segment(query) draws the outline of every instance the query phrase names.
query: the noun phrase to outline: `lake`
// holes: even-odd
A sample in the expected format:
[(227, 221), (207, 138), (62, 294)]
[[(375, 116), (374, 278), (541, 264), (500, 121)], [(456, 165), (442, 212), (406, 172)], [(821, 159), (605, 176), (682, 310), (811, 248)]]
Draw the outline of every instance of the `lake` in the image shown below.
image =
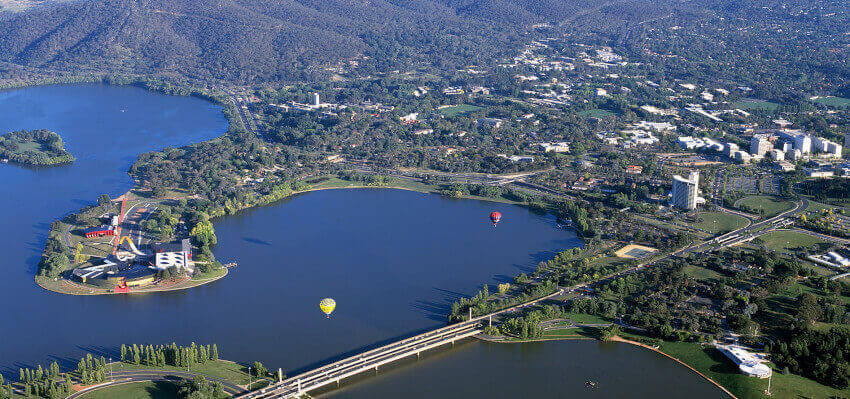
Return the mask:
[[(187, 291), (122, 296), (71, 297), (42, 290), (32, 280), (50, 222), (95, 200), (101, 192), (117, 197), (132, 186), (126, 171), (139, 153), (211, 139), (224, 133), (227, 125), (220, 108), (197, 98), (164, 96), (136, 88), (86, 84), (42, 87), (0, 92), (0, 132), (22, 129), (51, 129), (62, 135), (77, 163), (53, 168), (30, 169), (0, 164), (0, 249), (3, 255), (0, 300), (4, 304), (0, 326), (0, 371), (16, 379), (18, 368), (56, 360), (70, 368), (84, 352), (113, 354), (123, 343), (217, 343), (223, 358), (246, 362), (257, 360), (290, 373), (355, 350), (444, 324), (450, 303), (463, 295), (471, 295), (483, 285), (504, 282), (560, 251), (580, 244), (571, 230), (559, 228), (552, 216), (536, 214), (522, 207), (467, 200), (454, 200), (413, 192), (374, 189), (321, 191), (297, 196), (279, 203), (215, 221), (219, 245), (213, 250), (220, 261), (240, 263), (225, 279)], [(406, 381), (430, 381), (429, 395), (451, 397), (439, 392), (443, 379), (465, 364), (476, 364), (478, 374), (496, 376), (507, 371), (498, 364), (515, 364), (517, 354), (535, 351), (543, 356), (520, 357), (521, 378), (543, 364), (562, 375), (574, 374), (576, 368), (603, 371), (629, 376), (625, 369), (635, 368), (659, 378), (672, 369), (681, 371), (675, 377), (693, 390), (691, 397), (717, 397), (697, 394), (710, 385), (670, 361), (647, 361), (648, 354), (634, 348), (614, 345), (613, 353), (595, 343), (536, 344), (494, 348), (492, 344), (471, 343), (433, 357), (438, 360), (420, 366), (399, 368), (398, 374), (371, 382), (331, 394), (359, 398), (415, 388)], [(338, 307), (329, 320), (318, 310), (318, 302), (325, 297), (335, 297)], [(652, 378), (622, 377), (629, 386), (642, 387), (654, 384)], [(492, 210), (503, 212), (502, 222), (495, 229), (487, 219)], [(500, 377), (506, 393), (516, 384)], [(485, 392), (500, 392), (491, 386)]]

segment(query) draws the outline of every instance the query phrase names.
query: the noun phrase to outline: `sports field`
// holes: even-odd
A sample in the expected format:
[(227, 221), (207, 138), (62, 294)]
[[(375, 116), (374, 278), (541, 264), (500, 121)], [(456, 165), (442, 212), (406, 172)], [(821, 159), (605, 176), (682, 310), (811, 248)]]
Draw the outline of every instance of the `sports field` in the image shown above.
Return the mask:
[(631, 244), (626, 246), (615, 252), (615, 255), (622, 258), (639, 259), (643, 258), (657, 251), (657, 249), (649, 247), (633, 244)]

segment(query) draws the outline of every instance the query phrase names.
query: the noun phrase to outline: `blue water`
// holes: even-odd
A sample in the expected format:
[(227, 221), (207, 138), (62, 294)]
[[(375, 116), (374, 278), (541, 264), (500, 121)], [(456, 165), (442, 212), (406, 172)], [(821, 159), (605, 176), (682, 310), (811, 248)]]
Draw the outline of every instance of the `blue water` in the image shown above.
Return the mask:
[[(48, 292), (35, 285), (32, 277), (51, 221), (94, 201), (101, 192), (116, 196), (132, 187), (126, 171), (139, 153), (208, 139), (223, 134), (227, 125), (219, 107), (198, 99), (154, 94), (137, 88), (96, 85), (66, 85), (0, 92), (0, 132), (21, 129), (51, 129), (62, 135), (78, 161), (72, 165), (36, 170), (0, 163), (0, 252), (3, 256), (0, 266), (0, 371), (16, 377), (17, 368), (56, 360), (70, 368), (84, 352), (113, 354), (122, 343), (217, 343), (224, 358), (245, 362), (261, 360), (268, 366), (291, 372), (351, 351), (443, 324), (451, 302), (463, 295), (470, 295), (483, 285), (504, 282), (564, 249), (580, 245), (572, 231), (559, 228), (551, 216), (539, 215), (521, 207), (467, 200), (454, 200), (413, 192), (374, 189), (315, 192), (215, 221), (219, 245), (213, 250), (220, 261), (240, 263), (225, 279), (187, 291), (121, 296), (69, 296)], [(323, 297), (335, 297), (338, 310), (327, 320), (317, 307)], [(492, 210), (502, 211), (502, 222), (495, 229), (487, 219)], [(690, 383), (702, 384), (695, 376)]]

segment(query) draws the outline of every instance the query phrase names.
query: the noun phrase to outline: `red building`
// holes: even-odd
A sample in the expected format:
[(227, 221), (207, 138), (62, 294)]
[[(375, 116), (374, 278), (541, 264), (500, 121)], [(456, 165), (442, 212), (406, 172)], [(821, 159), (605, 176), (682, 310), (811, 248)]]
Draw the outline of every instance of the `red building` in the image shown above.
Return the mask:
[(99, 227), (92, 227), (85, 230), (84, 233), (86, 238), (90, 238), (108, 236), (115, 236), (115, 231), (108, 226), (101, 226)]

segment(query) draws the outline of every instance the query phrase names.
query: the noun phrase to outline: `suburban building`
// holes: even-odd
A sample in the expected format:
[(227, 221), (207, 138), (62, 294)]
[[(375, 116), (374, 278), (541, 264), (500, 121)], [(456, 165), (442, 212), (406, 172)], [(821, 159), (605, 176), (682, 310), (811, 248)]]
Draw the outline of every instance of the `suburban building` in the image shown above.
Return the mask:
[(765, 361), (763, 357), (752, 353), (738, 345), (721, 345), (719, 344), (715, 346), (737, 365), (741, 373), (747, 376), (762, 378), (767, 378), (772, 375), (772, 371), (769, 366), (764, 364)]
[(544, 152), (551, 152), (562, 153), (569, 152), (570, 148), (568, 142), (545, 142), (537, 144), (542, 148)]
[(152, 247), (155, 251), (155, 261), (153, 267), (159, 270), (171, 268), (186, 269), (190, 271), (194, 269), (191, 264), (192, 256), (192, 247), (189, 239), (184, 239), (179, 242), (156, 244)]

